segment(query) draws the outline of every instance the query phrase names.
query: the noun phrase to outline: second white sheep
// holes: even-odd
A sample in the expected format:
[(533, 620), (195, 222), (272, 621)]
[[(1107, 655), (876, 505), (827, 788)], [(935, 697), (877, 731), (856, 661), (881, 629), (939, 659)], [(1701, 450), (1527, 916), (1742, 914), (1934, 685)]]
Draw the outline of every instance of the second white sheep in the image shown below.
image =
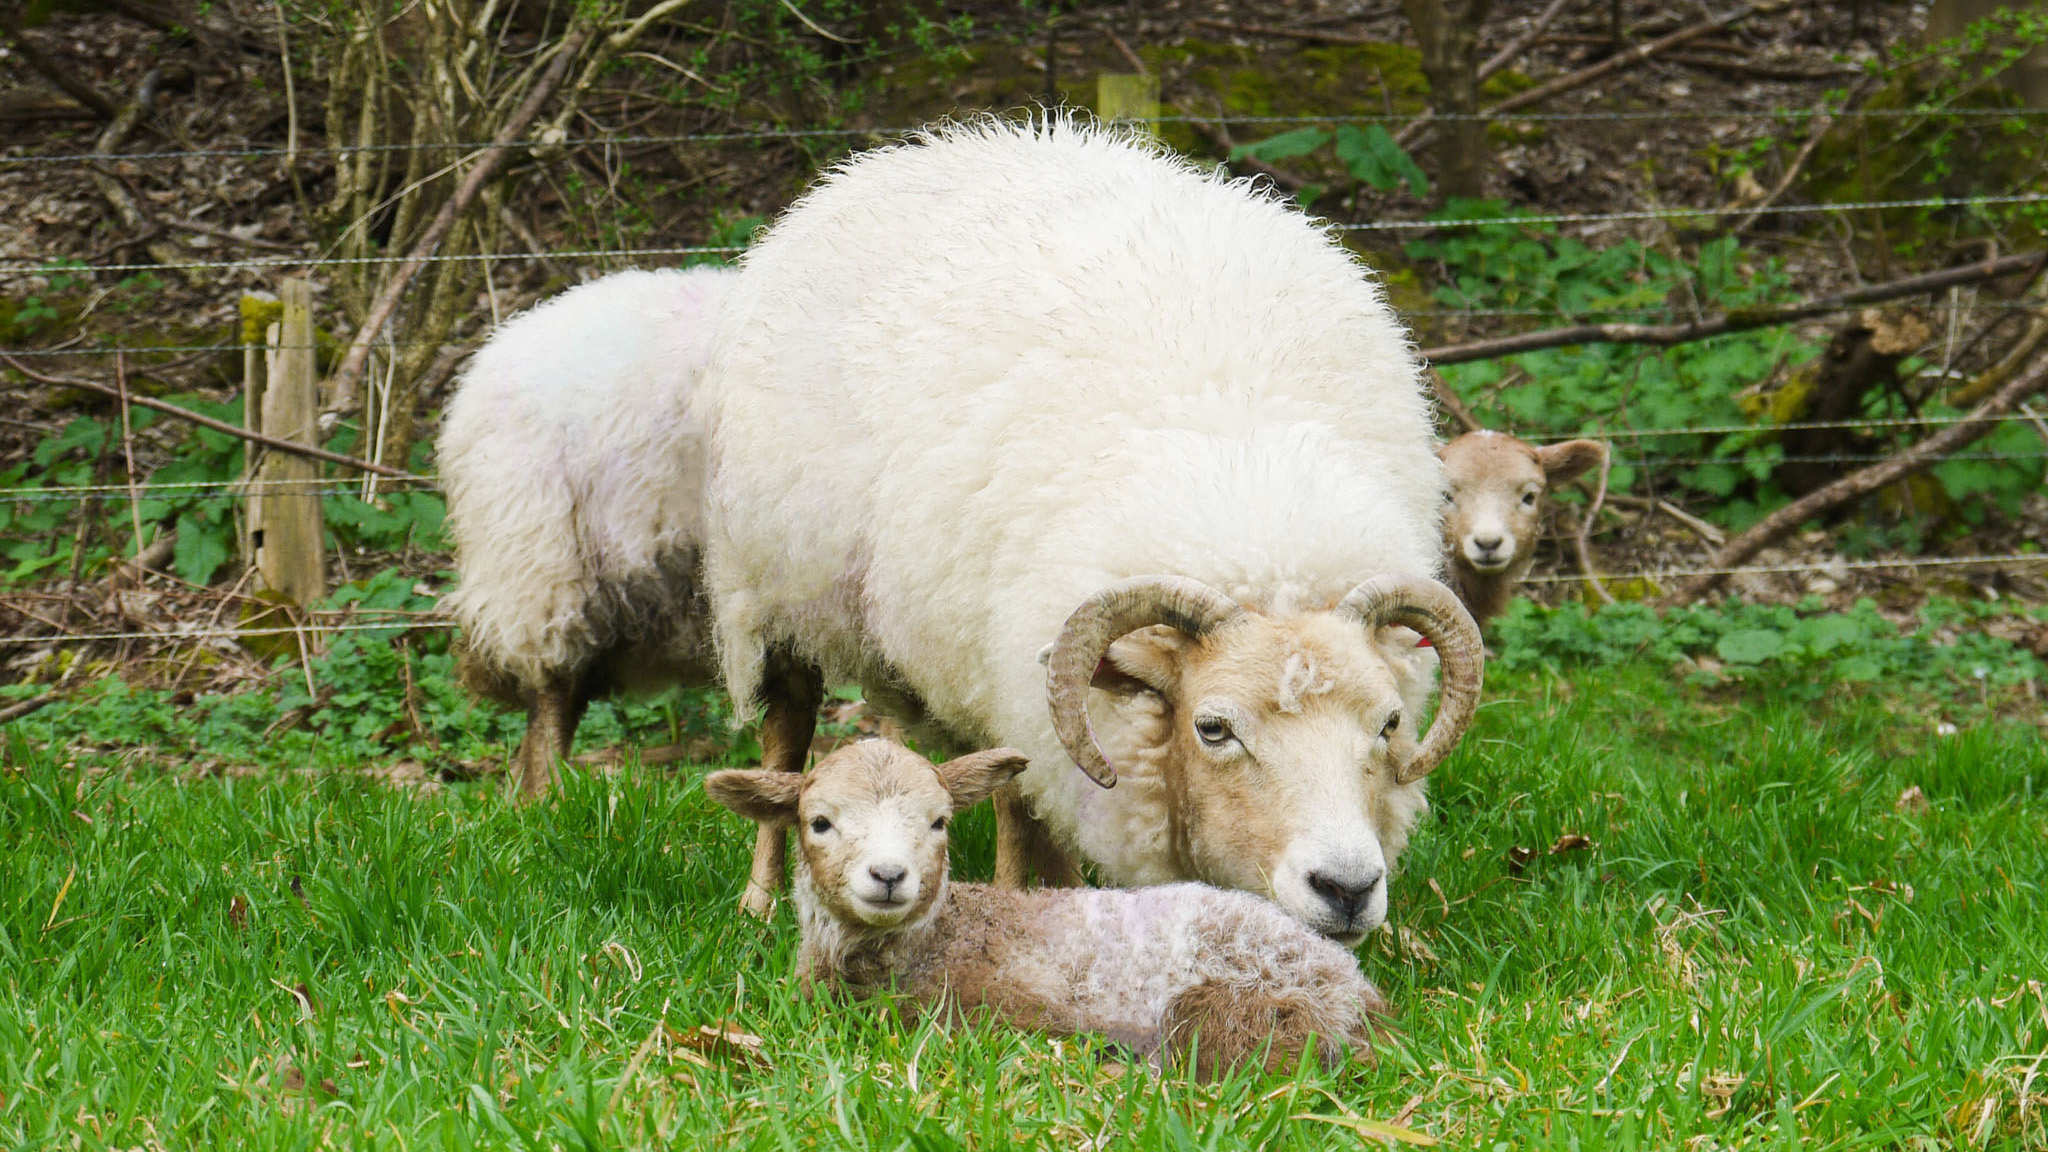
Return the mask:
[(723, 268), (619, 272), (565, 292), (502, 324), (468, 364), (445, 413), (437, 454), (455, 542), (459, 584), (443, 602), (461, 624), (460, 669), (464, 684), (480, 695), (528, 710), (528, 727), (513, 767), (522, 796), (544, 793), (589, 701), (615, 687), (634, 689), (713, 682), (716, 670), (699, 579), (705, 455), (688, 400), (704, 365), (712, 323), (733, 275)]

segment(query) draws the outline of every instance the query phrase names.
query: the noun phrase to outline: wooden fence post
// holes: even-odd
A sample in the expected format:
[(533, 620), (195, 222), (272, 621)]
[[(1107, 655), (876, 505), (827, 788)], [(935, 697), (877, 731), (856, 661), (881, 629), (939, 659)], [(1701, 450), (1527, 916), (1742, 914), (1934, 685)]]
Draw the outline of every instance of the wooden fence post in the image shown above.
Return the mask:
[[(285, 453), (268, 453), (260, 460), (248, 506), (249, 535), (262, 585), (303, 606), (323, 598), (326, 593), (319, 471), (317, 462)], [(255, 383), (248, 385), (260, 412), (260, 431), (269, 436), (311, 446), (318, 446), (318, 407), (310, 281), (292, 278), (281, 285), (282, 318), (268, 328), (260, 394)]]
[(1143, 132), (1156, 135), (1151, 122), (1160, 115), (1158, 76), (1151, 73), (1102, 73), (1098, 78), (1096, 113), (1099, 119), (1128, 121)]

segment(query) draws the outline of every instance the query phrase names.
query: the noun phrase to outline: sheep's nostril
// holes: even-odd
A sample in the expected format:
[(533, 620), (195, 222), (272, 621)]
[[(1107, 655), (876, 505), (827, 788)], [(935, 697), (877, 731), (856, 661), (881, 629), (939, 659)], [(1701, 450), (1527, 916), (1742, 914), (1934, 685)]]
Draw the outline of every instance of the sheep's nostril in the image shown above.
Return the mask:
[(1498, 536), (1484, 538), (1474, 537), (1472, 541), (1474, 547), (1483, 552), (1493, 552), (1499, 550), (1503, 543), (1503, 538)]
[(887, 865), (872, 865), (868, 868), (869, 876), (884, 886), (885, 891), (893, 892), (893, 888), (907, 876), (907, 868), (899, 864), (889, 864)]
[(1321, 872), (1311, 872), (1307, 878), (1308, 886), (1332, 908), (1346, 925), (1355, 918), (1383, 880), (1384, 870), (1360, 879), (1340, 879)]

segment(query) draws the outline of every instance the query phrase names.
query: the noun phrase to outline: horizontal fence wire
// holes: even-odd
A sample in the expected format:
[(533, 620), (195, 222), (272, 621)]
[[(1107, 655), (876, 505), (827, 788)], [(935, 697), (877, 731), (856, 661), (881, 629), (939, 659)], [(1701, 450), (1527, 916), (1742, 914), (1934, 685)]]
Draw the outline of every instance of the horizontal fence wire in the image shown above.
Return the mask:
[[(2048, 564), (2048, 553), (2013, 553), (2011, 554), (1921, 558), (1834, 560), (1734, 566), (1730, 567), (1647, 569), (1631, 572), (1595, 572), (1602, 582), (1637, 580), (1669, 580), (1709, 577), (1909, 569), (2001, 566), (2014, 564), (2031, 566)], [(1551, 573), (1526, 575), (1525, 582), (1550, 584), (1586, 582), (1589, 577), (1584, 574)]]
[(706, 255), (736, 255), (746, 250), (743, 246), (714, 245), (496, 253), (434, 254), (420, 256), (394, 255), (355, 257), (325, 257), (305, 255), (285, 255), (227, 260), (144, 263), (90, 264), (66, 262), (0, 266), (0, 277), (16, 278), (51, 275), (90, 275), (152, 271), (211, 270), (248, 270), (285, 267), (333, 267), (367, 265), (402, 264), (414, 261), (425, 263), (452, 263)]
[(1963, 198), (1939, 197), (1882, 201), (1862, 201), (1774, 205), (1746, 208), (1740, 206), (1659, 208), (1603, 213), (1555, 213), (1429, 221), (1373, 221), (1329, 225), (1337, 231), (1379, 231), (1447, 227), (1518, 226), (1536, 224), (1575, 224), (1684, 219), (1729, 216), (1816, 214), (1923, 208), (1959, 208), (2040, 203), (2048, 202), (2048, 193), (2017, 193), (2009, 195), (1985, 196)]
[[(305, 146), (293, 148), (272, 145), (205, 149), (160, 150), (113, 153), (35, 153), (0, 156), (0, 167), (192, 159), (207, 160), (334, 156), (421, 152), (479, 152), (508, 149), (548, 149), (597, 146), (612, 147), (672, 144), (720, 144), (812, 139), (905, 138), (929, 126), (899, 127), (764, 127), (726, 131), (671, 133), (627, 133), (570, 137), (554, 140), (478, 141)], [(1714, 121), (1901, 120), (1929, 117), (1996, 121), (2048, 118), (2048, 106), (2009, 108), (1948, 108), (1936, 110), (1908, 108), (1844, 108), (1546, 112), (1427, 114), (1256, 115), (1119, 117), (1108, 122), (1127, 125), (1197, 124), (1231, 126), (1404, 125), (1423, 120), (1433, 123), (1481, 122), (1534, 123), (1637, 123)]]
[[(357, 495), (363, 490), (364, 481), (341, 481), (329, 476), (292, 479), (233, 479), (67, 485), (31, 485), (0, 488), (0, 503), (36, 503), (133, 494), (145, 498), (157, 498), (156, 493), (193, 496), (220, 493), (235, 495), (256, 491), (304, 489), (320, 495)], [(1578, 435), (1552, 434), (1525, 437), (1536, 444), (1581, 438), (1609, 440), (1787, 431), (1944, 426), (1967, 422), (2041, 424), (2043, 418), (2030, 410), (1985, 417), (1957, 416), (1909, 417), (1793, 422), (1769, 425), (1725, 425), (1643, 430), (1589, 431)], [(1616, 456), (1614, 465), (1653, 466), (1766, 463), (1874, 463), (1892, 458), (1890, 453), (1776, 454), (1757, 452), (1722, 456)], [(1950, 453), (1941, 457), (1943, 461), (2026, 461), (2048, 459), (2048, 447), (2041, 451), (1987, 451)], [(430, 488), (439, 483), (432, 474), (401, 477), (376, 476), (371, 485), (381, 491)]]
[[(94, 642), (154, 641), (173, 642), (297, 635), (313, 638), (324, 635), (370, 632), (393, 633), (421, 629), (447, 629), (457, 626), (453, 618), (433, 613), (393, 614), (397, 618), (384, 622), (353, 620), (330, 623), (310, 621), (302, 625), (247, 628), (213, 627), (182, 629), (56, 633), (32, 636), (0, 636), (0, 647), (23, 647)], [(2048, 565), (2048, 552), (1952, 557), (1834, 560), (1699, 568), (1675, 567), (1596, 573), (1602, 581), (1667, 581), (1709, 576), (1774, 575), (1808, 573)], [(1525, 576), (1525, 582), (1544, 584), (1578, 583), (1589, 579), (1585, 574), (1550, 573)]]
[(366, 622), (348, 622), (325, 624), (310, 622), (303, 625), (248, 628), (208, 628), (143, 631), (77, 633), (60, 633), (37, 636), (0, 636), (0, 647), (19, 647), (43, 644), (124, 641), (138, 640), (179, 641), (297, 635), (312, 637), (327, 633), (380, 632), (399, 632), (422, 628), (441, 629), (454, 628), (455, 620), (442, 616), (414, 616), (386, 623)]
[[(1548, 318), (1562, 325), (1576, 325), (1607, 318), (1693, 322), (1720, 309), (1679, 309), (1667, 306), (1643, 307), (1588, 308), (1568, 311), (1537, 308), (1449, 308), (1403, 309), (1398, 314), (1403, 318), (1451, 319), (1470, 318)], [(27, 358), (79, 358), (122, 355), (131, 356), (289, 350), (303, 346), (287, 344), (223, 343), (148, 345), (97, 345), (85, 347), (0, 347), (0, 357)], [(1975, 299), (1961, 306), (1967, 311), (2037, 312), (2045, 308), (2039, 301)], [(376, 349), (452, 346), (472, 342), (468, 338), (445, 340), (377, 340)], [(1870, 307), (1868, 300), (1831, 305), (1828, 312), (1846, 312)], [(1794, 301), (1760, 307), (1791, 307), (1800, 304)], [(1728, 332), (1720, 335), (1735, 336), (1743, 332)], [(313, 345), (316, 350), (334, 345)]]
[[(1779, 215), (1843, 213), (1882, 210), (1928, 208), (1965, 208), (2048, 203), (2048, 192), (2030, 192), (2007, 195), (1772, 205), (1752, 209), (1735, 206), (1662, 208), (1603, 213), (1569, 213), (1364, 222), (1330, 225), (1337, 231), (1378, 231), (1508, 227), (1565, 223), (1584, 224), (1704, 218), (1759, 213)], [(674, 246), (621, 249), (594, 249), (547, 252), (471, 253), (418, 256), (396, 255), (327, 258), (302, 255), (284, 255), (227, 260), (96, 264), (63, 261), (0, 266), (0, 277), (16, 278), (51, 275), (94, 275), (151, 271), (202, 270), (247, 270), (286, 267), (318, 267), (401, 264), (416, 260), (429, 263), (531, 261), (549, 259), (629, 258), (682, 255), (729, 255), (744, 252), (744, 246)]]

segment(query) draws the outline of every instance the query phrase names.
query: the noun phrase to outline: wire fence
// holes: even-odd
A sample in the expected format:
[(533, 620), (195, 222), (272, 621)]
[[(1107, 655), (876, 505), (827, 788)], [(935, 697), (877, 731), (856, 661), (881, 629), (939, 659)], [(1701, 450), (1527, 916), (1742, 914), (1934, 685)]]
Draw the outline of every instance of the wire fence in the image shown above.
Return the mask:
[[(377, 633), (389, 636), (415, 630), (446, 630), (458, 626), (454, 618), (438, 613), (391, 612), (393, 618), (381, 621), (353, 619), (354, 611), (311, 612), (305, 624), (251, 627), (197, 626), (0, 636), (0, 649), (87, 643), (121, 642), (190, 643), (213, 640), (235, 640), (296, 635), (313, 641), (334, 634)], [(1731, 577), (1943, 569), (2026, 567), (2048, 567), (2048, 553), (2009, 553), (1945, 557), (1848, 558), (1722, 567), (1652, 567), (1620, 572), (1597, 571), (1592, 574), (1605, 583), (1646, 582), (1659, 585), (1702, 577)], [(1524, 578), (1529, 583), (1552, 585), (1588, 582), (1588, 573), (1535, 573)], [(321, 615), (345, 617), (323, 622)]]
[[(0, 265), (0, 278), (14, 279), (56, 275), (82, 276), (179, 271), (224, 271), (429, 263), (486, 263), (589, 259), (636, 259), (683, 256), (732, 256), (746, 251), (742, 245), (685, 245), (604, 249), (336, 257), (285, 254), (224, 260), (94, 263), (60, 260)], [(1677, 207), (1598, 213), (1561, 213), (1369, 221), (1331, 225), (1340, 232), (1415, 231), (1566, 224), (1598, 225), (1632, 222), (1702, 219), (1755, 214), (1782, 215), (1822, 215), (1910, 209), (1966, 209), (2048, 203), (2048, 192), (2029, 192), (2004, 195), (1942, 197), (1759, 206)]]
[[(293, 148), (265, 146), (100, 153), (36, 153), (0, 155), (0, 170), (43, 166), (327, 157), (420, 151), (474, 153), (492, 149), (762, 144), (777, 142), (902, 138), (918, 128), (768, 127), (724, 132), (601, 135), (542, 141), (351, 145)], [(333, 257), (304, 252), (162, 263), (15, 258), (0, 262), (0, 281), (63, 275), (82, 277), (181, 271), (229, 272), (399, 264), (728, 258), (744, 252), (744, 246), (703, 244), (477, 253)], [(1732, 217), (1827, 215), (1911, 210), (1970, 211), (2048, 204), (2048, 192), (2018, 191), (2009, 194), (1814, 203), (1666, 207), (1631, 210), (1379, 220), (1334, 224), (1335, 231), (1369, 233), (1516, 227), (1587, 226)], [(1423, 119), (1548, 124), (1739, 121), (1796, 124), (1825, 117), (1834, 120), (1901, 121), (1930, 114), (1922, 109), (1812, 108), (1802, 109), (1478, 113), (1471, 116), (1159, 116), (1143, 123), (1283, 128), (1345, 124), (1397, 126)], [(455, 622), (440, 614), (397, 614), (383, 622), (358, 619), (356, 610), (308, 613), (307, 623), (281, 627), (178, 627), (0, 637), (0, 648), (94, 642), (196, 643), (201, 641), (451, 628)], [(320, 477), (294, 480), (241, 479), (0, 487), (0, 504), (104, 499), (107, 503), (299, 490), (326, 496), (361, 496), (364, 485)], [(1845, 558), (1716, 568), (1675, 566), (1598, 574), (1604, 581), (1674, 581), (1706, 577), (2043, 566), (2048, 554), (2012, 553), (1945, 557)], [(1593, 436), (1638, 444), (1659, 439), (1828, 430), (1891, 430), (1938, 427), (1979, 419), (1960, 415), (1879, 417), (1764, 425), (1732, 424), (1596, 431)], [(1598, 308), (1434, 308), (1403, 311), (1412, 318), (1537, 318), (1567, 323), (1598, 318), (1696, 319), (1700, 310), (1647, 306)], [(1783, 454), (1759, 444), (1756, 450), (1709, 456), (1618, 455), (1614, 464), (1628, 466), (1863, 464), (1888, 458), (1871, 453)], [(8, 357), (76, 358), (245, 352), (269, 346), (223, 342), (151, 346), (109, 346), (0, 349)], [(2044, 451), (1955, 452), (1947, 460), (2021, 463), (2048, 459), (2048, 426), (2030, 411), (1991, 418), (2002, 422), (2031, 421), (2042, 430)], [(1942, 109), (1942, 117), (2031, 125), (2048, 116), (2048, 106), (2004, 109)], [(434, 477), (375, 480), (379, 492), (429, 489)], [(1972, 301), (1972, 308), (2036, 311), (2036, 301)], [(1586, 574), (1530, 575), (1539, 584), (1580, 583)], [(431, 343), (385, 340), (380, 349)], [(1847, 302), (1836, 311), (1851, 311), (1867, 305)], [(1531, 437), (1543, 443), (1568, 436)]]
[[(757, 143), (817, 139), (904, 139), (925, 130), (926, 125), (883, 127), (762, 127), (725, 131), (669, 133), (625, 133), (507, 141), (416, 142), (288, 147), (259, 145), (101, 153), (91, 152), (30, 153), (0, 156), (0, 167), (128, 162), (326, 157), (427, 152), (436, 153), (664, 145)], [(1552, 124), (1583, 123), (1692, 123), (1710, 121), (1797, 123), (1822, 119), (1833, 121), (1893, 121), (1926, 118), (2018, 122), (2048, 117), (2048, 107), (2023, 106), (2010, 108), (1865, 108), (1823, 107), (1799, 109), (1637, 110), (1445, 114), (1231, 115), (1170, 115), (1116, 118), (1112, 123), (1151, 126), (1183, 124), (1258, 127), (1301, 127), (1327, 125), (1406, 126), (1417, 121)]]

